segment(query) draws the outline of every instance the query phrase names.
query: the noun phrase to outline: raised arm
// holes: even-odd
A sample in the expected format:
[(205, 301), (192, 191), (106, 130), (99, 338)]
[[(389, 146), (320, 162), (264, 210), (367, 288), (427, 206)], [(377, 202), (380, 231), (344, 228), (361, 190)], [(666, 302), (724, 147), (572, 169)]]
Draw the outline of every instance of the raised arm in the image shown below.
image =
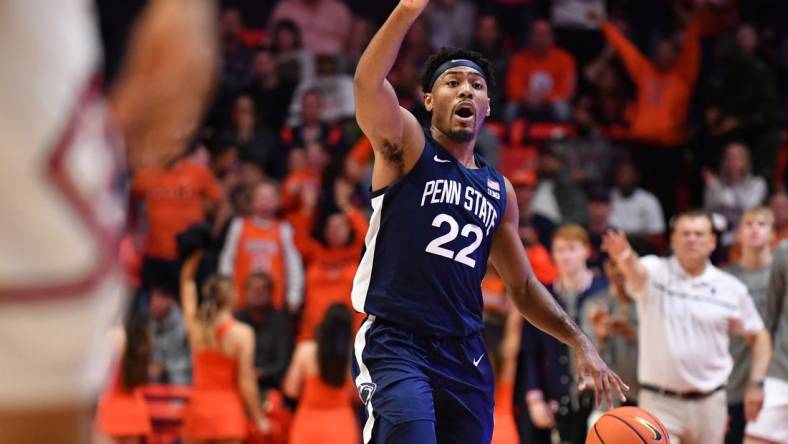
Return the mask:
[(197, 270), (203, 255), (202, 251), (198, 251), (190, 256), (184, 263), (181, 269), (180, 280), (180, 294), (181, 306), (188, 333), (192, 331), (192, 326), (197, 322), (198, 302), (198, 297), (197, 286), (195, 280)]
[(248, 414), (250, 418), (260, 431), (264, 433), (269, 430), (269, 424), (263, 412), (257, 384), (256, 372), (254, 366), (254, 360), (255, 338), (253, 330), (245, 324), (237, 323), (239, 344), (238, 345), (238, 383), (240, 392)]
[(639, 261), (639, 257), (629, 243), (625, 234), (621, 231), (616, 231), (612, 230), (604, 234), (601, 249), (614, 258), (624, 276), (629, 287), (633, 291), (626, 293), (637, 296), (644, 287), (648, 277), (646, 268)]
[(357, 120), (361, 129), (371, 142), (376, 160), (373, 172), (373, 188), (378, 189), (386, 186), (412, 168), (421, 153), (424, 143), (424, 136), (420, 125), (412, 114), (400, 106), (393, 87), (386, 79), (395, 62), (403, 40), (407, 32), (426, 6), (429, 0), (402, 0), (375, 35), (360, 58), (354, 77), (354, 88)]
[(639, 82), (650, 68), (651, 64), (649, 60), (623, 35), (619, 29), (609, 22), (604, 21), (601, 28), (604, 36), (609, 43), (614, 49), (621, 59), (635, 84)]
[(585, 388), (588, 384), (586, 377), (592, 378), (598, 406), (604, 394), (608, 407), (612, 406), (612, 391), (615, 386), (623, 402), (623, 390), (629, 390), (618, 376), (609, 369), (599, 356), (591, 341), (560, 306), (553, 297), (537, 279), (532, 270), (518, 234), (519, 217), (516, 196), (510, 182), (506, 179), (507, 204), (503, 220), (494, 237), (491, 254), (492, 263), (505, 283), (517, 308), (524, 317), (536, 327), (575, 349), (577, 371), (581, 378), (581, 388)]

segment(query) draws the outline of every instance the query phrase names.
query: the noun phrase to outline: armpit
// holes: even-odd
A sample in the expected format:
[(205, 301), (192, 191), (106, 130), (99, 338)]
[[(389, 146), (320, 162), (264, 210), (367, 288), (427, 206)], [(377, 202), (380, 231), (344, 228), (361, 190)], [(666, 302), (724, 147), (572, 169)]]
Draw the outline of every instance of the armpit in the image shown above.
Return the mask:
[(395, 168), (400, 172), (404, 172), (404, 158), (402, 146), (398, 144), (394, 143), (387, 139), (384, 139), (379, 150), (385, 161)]

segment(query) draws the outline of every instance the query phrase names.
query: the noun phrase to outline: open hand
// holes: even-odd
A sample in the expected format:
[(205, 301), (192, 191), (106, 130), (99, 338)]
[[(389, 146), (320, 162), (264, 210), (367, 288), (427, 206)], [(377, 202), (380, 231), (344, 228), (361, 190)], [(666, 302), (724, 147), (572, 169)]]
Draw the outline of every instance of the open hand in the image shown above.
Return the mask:
[(619, 230), (608, 230), (603, 236), (601, 249), (617, 260), (620, 260), (627, 252), (631, 252), (632, 248), (623, 232)]
[(627, 399), (624, 393), (630, 389), (621, 379), (617, 374), (610, 370), (601, 358), (594, 347), (587, 338), (584, 342), (575, 349), (576, 371), (580, 378), (579, 389), (583, 390), (592, 385), (595, 392), (595, 406), (600, 409), (602, 396), (604, 397), (608, 409), (613, 408), (613, 390), (617, 391), (619, 399), (623, 402)]

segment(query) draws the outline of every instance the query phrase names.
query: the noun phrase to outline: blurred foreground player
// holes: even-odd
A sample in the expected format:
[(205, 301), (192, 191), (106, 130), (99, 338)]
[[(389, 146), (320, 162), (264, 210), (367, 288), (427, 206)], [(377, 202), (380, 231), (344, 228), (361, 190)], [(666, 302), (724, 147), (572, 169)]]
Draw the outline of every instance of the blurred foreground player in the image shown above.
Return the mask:
[[(0, 155), (0, 205), (3, 216), (0, 233), (0, 351), (0, 439), (3, 443), (34, 442), (84, 443), (89, 435), (91, 408), (113, 354), (106, 333), (119, 319), (123, 277), (115, 263), (115, 249), (125, 205), (113, 186), (124, 154), (111, 127), (110, 111), (96, 79), (100, 66), (100, 47), (90, 0), (11, 0), (0, 3), (0, 53), (8, 62), (0, 72), (0, 132), (3, 149)], [(167, 158), (182, 148), (202, 109), (213, 78), (215, 5), (212, 0), (152, 0), (145, 11), (132, 38), (128, 62), (110, 103), (116, 122), (129, 144), (129, 158), (134, 166)]]
[(604, 394), (610, 406), (612, 392), (624, 386), (602, 361), (590, 341), (534, 276), (518, 234), (518, 210), (514, 190), (508, 181), (473, 152), (477, 134), (490, 110), (488, 91), (494, 81), (490, 63), (474, 52), (447, 48), (429, 58), (422, 83), (426, 109), (433, 114), (430, 130), (423, 130), (414, 116), (399, 106), (395, 92), (387, 79), (404, 37), (429, 2), (425, 0), (402, 0), (369, 44), (359, 62), (354, 78), (358, 123), (374, 148), (375, 163), (372, 174), (373, 212), (352, 294), (353, 308), (369, 315), (357, 334), (354, 349), (354, 378), (367, 413), (362, 435), (365, 443), (490, 443), (493, 425), (493, 373), (482, 335), (482, 297), (480, 285), (487, 268), (488, 256), (506, 285), (519, 311), (532, 323), (574, 348), (581, 384), (593, 382), (600, 400)]

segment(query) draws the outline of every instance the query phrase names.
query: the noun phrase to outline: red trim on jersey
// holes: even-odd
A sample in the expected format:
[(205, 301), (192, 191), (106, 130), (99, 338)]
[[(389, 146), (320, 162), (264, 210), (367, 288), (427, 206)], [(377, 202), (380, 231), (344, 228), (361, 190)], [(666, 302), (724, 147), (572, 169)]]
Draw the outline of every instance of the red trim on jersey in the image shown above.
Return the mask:
[[(66, 158), (74, 146), (74, 141), (83, 119), (85, 110), (102, 97), (101, 87), (102, 83), (101, 77), (96, 75), (81, 93), (75, 106), (71, 113), (58, 141), (53, 147), (48, 161), (46, 178), (62, 196), (64, 200), (88, 230), (99, 252), (96, 264), (82, 275), (59, 282), (45, 282), (41, 285), (35, 283), (29, 286), (12, 287), (0, 286), (0, 302), (46, 302), (54, 299), (63, 300), (85, 297), (116, 264), (115, 251), (119, 233), (101, 225), (96, 217), (94, 207), (80, 192), (66, 168)], [(105, 116), (105, 136), (108, 146), (114, 146), (114, 129), (110, 124), (108, 116)], [(41, 275), (41, 281), (45, 281), (47, 276)]]

